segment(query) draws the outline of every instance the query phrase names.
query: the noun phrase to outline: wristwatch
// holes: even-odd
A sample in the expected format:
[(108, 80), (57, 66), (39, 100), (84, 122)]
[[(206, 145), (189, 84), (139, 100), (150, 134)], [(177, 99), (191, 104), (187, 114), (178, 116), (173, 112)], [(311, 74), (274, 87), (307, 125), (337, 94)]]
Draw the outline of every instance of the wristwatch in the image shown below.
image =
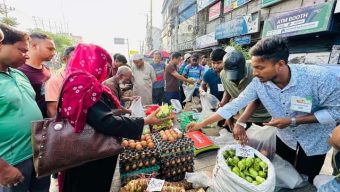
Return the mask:
[(237, 121), (236, 124), (241, 126), (242, 127), (246, 129), (247, 127), (246, 123), (244, 123)]
[(291, 122), (290, 126), (293, 127), (297, 126), (297, 122), (295, 117), (293, 117), (292, 119), (291, 117)]

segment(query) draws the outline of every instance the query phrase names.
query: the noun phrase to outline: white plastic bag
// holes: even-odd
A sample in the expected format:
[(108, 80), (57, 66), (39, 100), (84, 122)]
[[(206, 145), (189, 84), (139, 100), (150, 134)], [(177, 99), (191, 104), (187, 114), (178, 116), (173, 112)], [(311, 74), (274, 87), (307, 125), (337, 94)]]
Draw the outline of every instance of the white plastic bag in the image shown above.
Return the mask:
[[(202, 110), (199, 121), (200, 122), (204, 121), (205, 119), (211, 116), (211, 115), (215, 113), (211, 110), (214, 109), (216, 109), (217, 106), (219, 101), (215, 96), (208, 93), (204, 93), (206, 94), (200, 96), (201, 103), (202, 107)], [(210, 127), (215, 127), (217, 126), (217, 122), (207, 126)]]
[(248, 145), (256, 149), (266, 156), (270, 159), (273, 159), (275, 155), (276, 151), (276, 140), (277, 128), (269, 126), (259, 126), (255, 124), (251, 124), (253, 125), (246, 131), (249, 141), (247, 145)]
[(185, 100), (182, 102), (190, 102), (192, 99), (192, 97), (195, 91), (196, 87), (197, 86), (188, 86), (190, 85), (183, 84), (182, 87), (183, 87), (183, 91), (185, 96)]
[(287, 161), (283, 159), (279, 156), (275, 155), (272, 161), (276, 174), (276, 187), (287, 188), (291, 189), (300, 188), (305, 186), (308, 185), (308, 177), (304, 175), (300, 175), (292, 165)]
[(179, 100), (175, 99), (171, 99), (170, 101), (172, 106), (173, 106), (174, 110), (173, 110), (175, 114), (182, 112), (183, 108), (182, 110), (182, 106)]
[(227, 145), (219, 150), (217, 157), (217, 162), (214, 168), (213, 172), (213, 176), (211, 190), (217, 192), (273, 192), (275, 188), (275, 171), (273, 166), (269, 160), (263, 155), (259, 152), (255, 150), (255, 155), (258, 157), (268, 165), (268, 175), (266, 180), (261, 184), (256, 186), (250, 183), (233, 173), (227, 164), (223, 156), (224, 151), (231, 149), (235, 149), (237, 145)]
[(193, 188), (198, 188), (202, 187), (205, 188), (211, 186), (212, 179), (211, 181), (211, 179), (206, 172), (202, 171), (198, 172), (196, 172), (190, 173), (191, 172), (186, 172), (185, 176), (185, 180), (193, 184)]
[(131, 117), (145, 117), (145, 113), (142, 105), (141, 98), (140, 96), (137, 100), (133, 100), (131, 105), (129, 109), (130, 109), (132, 113), (131, 112)]
[(233, 137), (232, 133), (229, 132), (225, 129), (221, 129), (219, 132), (220, 136), (216, 137), (212, 136), (209, 137), (214, 143), (215, 144), (219, 146), (221, 148), (225, 146), (226, 145), (228, 145), (237, 144), (235, 139)]

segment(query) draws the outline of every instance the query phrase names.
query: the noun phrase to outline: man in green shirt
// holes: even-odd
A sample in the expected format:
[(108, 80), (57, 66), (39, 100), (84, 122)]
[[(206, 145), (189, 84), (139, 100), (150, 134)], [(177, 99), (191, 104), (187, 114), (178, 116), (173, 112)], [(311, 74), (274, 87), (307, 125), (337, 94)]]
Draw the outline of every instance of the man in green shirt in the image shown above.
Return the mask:
[(35, 93), (28, 79), (23, 73), (16, 69), (22, 65), (28, 58), (27, 51), (28, 53), (29, 36), (25, 33), (0, 23), (0, 28), (3, 32), (5, 37), (0, 47), (0, 89), (1, 87), (0, 97), (0, 158), (20, 171), (24, 178), (24, 182), (10, 184), (7, 186), (0, 186), (0, 192), (22, 192), (26, 191), (43, 192), (48, 191), (49, 187), (49, 176), (38, 180), (35, 176), (32, 157), (31, 130), (31, 122), (33, 121), (42, 119), (42, 115), (35, 101)]
[[(252, 72), (252, 68), (250, 63), (246, 63), (245, 59), (242, 53), (236, 51), (232, 51), (225, 54), (223, 59), (224, 65), (224, 69), (220, 72), (220, 76), (222, 84), (223, 84), (224, 92), (223, 98), (219, 105), (221, 107), (227, 103), (238, 97), (239, 95), (247, 86), (253, 79)], [(271, 119), (271, 117), (261, 103), (255, 111), (246, 124), (248, 128), (253, 123), (260, 125), (265, 122), (269, 122)], [(238, 114), (226, 121), (225, 126), (228, 126), (231, 131), (235, 121), (238, 117), (244, 113), (244, 108)]]

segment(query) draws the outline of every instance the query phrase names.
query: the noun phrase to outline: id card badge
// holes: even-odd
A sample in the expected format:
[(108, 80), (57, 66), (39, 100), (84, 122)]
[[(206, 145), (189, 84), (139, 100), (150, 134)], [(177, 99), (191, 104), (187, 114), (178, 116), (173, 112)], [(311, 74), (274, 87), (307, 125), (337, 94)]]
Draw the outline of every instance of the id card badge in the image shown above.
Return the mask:
[(303, 98), (305, 97), (292, 96), (291, 99), (291, 105), (290, 109), (294, 111), (296, 111), (310, 113), (312, 108), (312, 98), (310, 96)]
[(224, 88), (222, 84), (218, 84), (218, 91), (220, 92), (224, 92)]

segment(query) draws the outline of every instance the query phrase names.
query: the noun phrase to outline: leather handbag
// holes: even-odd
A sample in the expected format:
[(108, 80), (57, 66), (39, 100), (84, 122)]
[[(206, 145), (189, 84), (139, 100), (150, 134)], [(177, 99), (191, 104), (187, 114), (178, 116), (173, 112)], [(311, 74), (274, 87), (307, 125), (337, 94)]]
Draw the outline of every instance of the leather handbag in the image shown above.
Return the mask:
[[(97, 131), (87, 124), (85, 126), (82, 132), (76, 134), (72, 125), (67, 120), (62, 118), (58, 111), (56, 118), (47, 119), (36, 121), (32, 123), (32, 135), (33, 157), (34, 166), (37, 177), (41, 177), (46, 176), (65, 170), (93, 161), (112, 156), (118, 155), (123, 149), (120, 144), (120, 140), (114, 137), (105, 135)], [(59, 109), (60, 100), (58, 101), (58, 107)]]

